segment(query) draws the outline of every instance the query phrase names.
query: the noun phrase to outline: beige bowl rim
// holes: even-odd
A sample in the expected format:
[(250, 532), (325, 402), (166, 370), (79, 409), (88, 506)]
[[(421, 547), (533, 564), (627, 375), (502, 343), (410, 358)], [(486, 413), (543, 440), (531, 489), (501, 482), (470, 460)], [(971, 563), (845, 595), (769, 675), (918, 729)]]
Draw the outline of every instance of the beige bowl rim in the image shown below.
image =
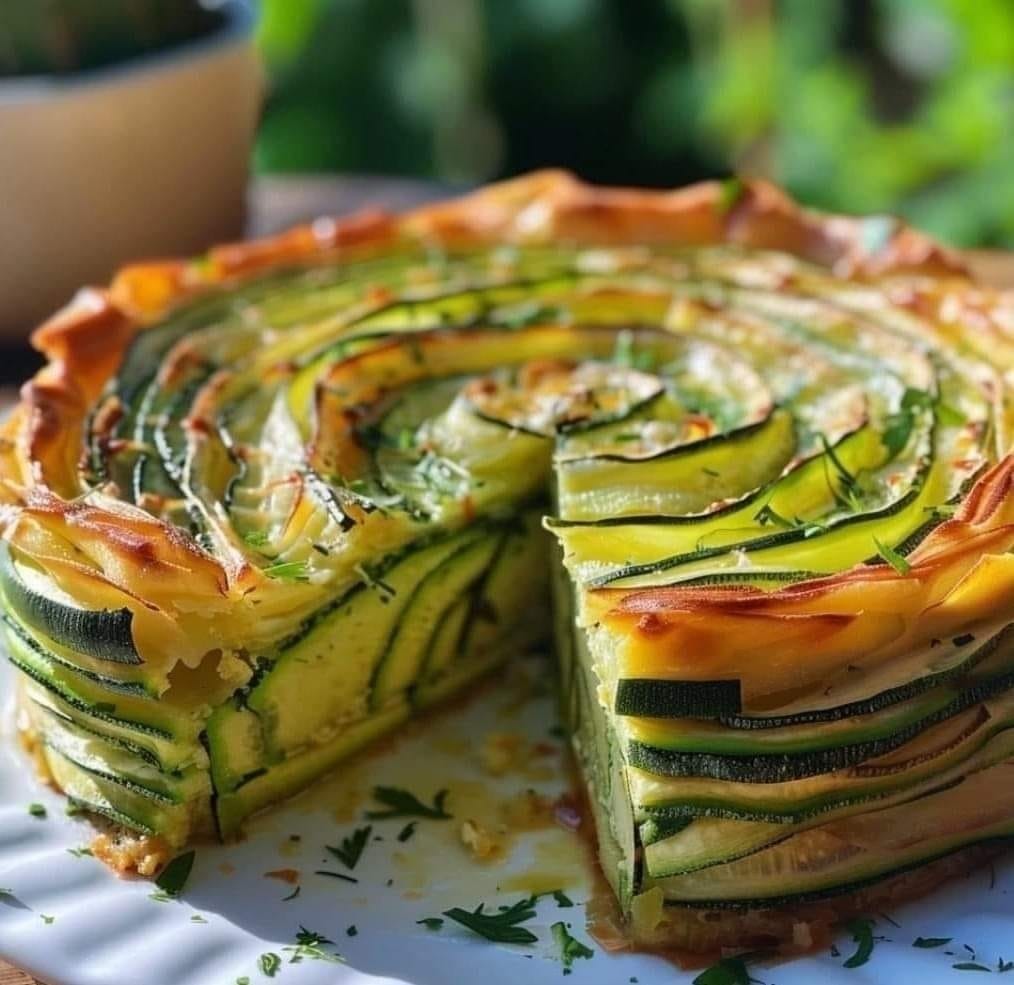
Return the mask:
[(49, 100), (86, 88), (129, 84), (139, 76), (174, 71), (189, 62), (201, 60), (217, 54), (224, 48), (249, 42), (257, 25), (257, 17), (251, 0), (220, 0), (212, 7), (224, 15), (223, 23), (213, 31), (191, 40), (174, 45), (170, 48), (136, 56), (113, 64), (63, 75), (38, 75), (0, 79), (0, 107)]

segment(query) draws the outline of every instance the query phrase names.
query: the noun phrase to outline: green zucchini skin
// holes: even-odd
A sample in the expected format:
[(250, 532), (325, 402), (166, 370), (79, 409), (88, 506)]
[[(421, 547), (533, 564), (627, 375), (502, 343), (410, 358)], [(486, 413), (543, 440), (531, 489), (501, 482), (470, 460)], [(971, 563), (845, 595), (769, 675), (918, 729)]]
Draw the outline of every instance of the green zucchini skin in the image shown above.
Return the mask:
[(127, 608), (112, 610), (91, 610), (77, 609), (60, 603), (32, 591), (17, 573), (7, 544), (0, 541), (0, 582), (7, 605), (28, 624), (44, 633), (56, 642), (94, 658), (120, 664), (140, 665), (143, 661), (135, 646), (132, 633), (133, 613)]
[(130, 816), (110, 806), (82, 799), (71, 795), (67, 795), (68, 805), (80, 811), (99, 816), (127, 830), (135, 831), (143, 835), (152, 835), (156, 833), (153, 827), (136, 817)]
[(28, 699), (32, 702), (33, 714), (52, 717), (62, 724), (71, 726), (82, 732), (90, 735), (99, 740), (138, 758), (145, 763), (166, 773), (167, 776), (178, 777), (182, 774), (179, 769), (164, 769), (159, 759), (149, 750), (126, 739), (99, 732), (87, 725), (33, 699)]
[[(116, 695), (120, 695), (157, 700), (159, 696), (158, 688), (144, 680), (124, 679), (108, 676), (89, 668), (81, 666), (70, 657), (58, 653), (31, 634), (25, 626), (8, 612), (1, 612), (0, 617), (2, 627), (18, 645), (22, 645), (28, 649), (42, 662), (49, 666), (57, 667), (71, 675), (72, 679), (82, 679)], [(4, 635), (0, 629), (0, 638)]]
[(117, 774), (111, 770), (103, 770), (80, 761), (61, 749), (59, 745), (45, 741), (46, 747), (71, 762), (79, 769), (100, 780), (123, 788), (131, 793), (165, 806), (174, 806), (179, 803), (179, 799), (153, 787), (142, 785), (125, 776)]
[(761, 910), (819, 902), (855, 893), (883, 883), (963, 851), (977, 847), (994, 847), (999, 851), (1014, 845), (1014, 833), (975, 840), (957, 846), (951, 850), (876, 874), (867, 878), (839, 884), (818, 890), (796, 894), (784, 894), (752, 899), (720, 899), (685, 901), (666, 899), (663, 904), (668, 908), (692, 910), (721, 910), (728, 911)]
[[(682, 718), (711, 719), (731, 729), (747, 731), (763, 730), (839, 721), (843, 719), (873, 714), (915, 697), (939, 685), (959, 680), (1014, 638), (1014, 624), (1009, 624), (969, 655), (968, 659), (944, 671), (926, 675), (903, 685), (885, 690), (866, 698), (825, 709), (817, 709), (784, 716), (744, 716), (739, 714), (742, 704), (731, 699), (733, 684), (738, 697), (740, 689), (739, 681), (694, 682), (627, 678), (618, 680), (614, 710), (618, 715), (642, 717), (678, 719)], [(728, 711), (722, 709), (724, 688), (728, 685)]]
[(931, 727), (988, 698), (1014, 688), (1014, 673), (1007, 673), (968, 689), (947, 706), (888, 736), (873, 740), (792, 755), (723, 755), (664, 750), (635, 741), (628, 743), (627, 756), (632, 765), (656, 774), (675, 777), (705, 777), (720, 780), (763, 784), (798, 779), (848, 768), (895, 750)]
[(727, 803), (689, 803), (659, 807), (649, 806), (640, 809), (646, 817), (641, 826), (647, 826), (647, 838), (654, 839), (679, 830), (676, 826), (680, 821), (687, 822), (697, 818), (707, 818), (792, 824), (803, 822), (843, 807), (850, 807), (868, 804), (874, 807), (877, 802), (893, 795), (893, 790), (867, 796), (827, 800), (816, 806), (800, 809), (787, 805), (785, 809), (779, 811), (758, 809), (753, 807), (731, 806)]
[[(891, 798), (913, 799), (946, 789), (960, 780), (966, 770), (974, 773), (1009, 759), (1014, 749), (1014, 725), (1006, 719), (980, 719), (981, 724), (940, 751), (939, 764), (932, 758), (924, 762), (922, 772), (914, 777), (908, 769), (879, 775), (865, 770), (865, 764), (848, 771), (825, 777), (831, 782), (816, 790), (807, 788), (807, 780), (795, 781), (769, 795), (763, 785), (722, 781), (705, 781), (705, 790), (690, 790), (678, 780), (672, 781), (673, 789), (670, 797), (654, 803), (638, 803), (637, 818), (651, 830), (666, 830), (668, 825), (699, 817), (793, 825), (834, 813), (855, 813), (859, 810), (874, 810)], [(937, 766), (939, 773), (934, 775), (931, 766)], [(752, 796), (755, 791), (763, 796), (758, 799)]]
[[(441, 272), (447, 272), (447, 281), (405, 276), (396, 264), (362, 263), (353, 257), (336, 269), (294, 270), (213, 290), (196, 302), (186, 302), (132, 341), (117, 377), (104, 395), (124, 403), (122, 423), (111, 424), (123, 455), (96, 439), (90, 445), (96, 482), (108, 478), (131, 498), (124, 476), (132, 477), (134, 498), (182, 529), (189, 529), (213, 554), (218, 530), (213, 511), (223, 505), (238, 550), (256, 544), (233, 519), (248, 520), (246, 533), (277, 536), (281, 506), (260, 523), (257, 488), (269, 488), (262, 462), (288, 467), (290, 460), (308, 495), (313, 525), (302, 530), (328, 530), (318, 544), (295, 525), (285, 550), (292, 553), (292, 564), (307, 563), (296, 559), (309, 545), (329, 559), (326, 574), (309, 565), (311, 577), (297, 578), (321, 589), (305, 606), (284, 610), (250, 658), (259, 670), (240, 690), (193, 717), (208, 760), (209, 793), (221, 835), (232, 835), (249, 814), (301, 788), (362, 745), (396, 729), (416, 711), (462, 688), (468, 679), (503, 658), (496, 646), (517, 648), (526, 629), (543, 615), (535, 564), (506, 565), (503, 544), (511, 535), (500, 527), (507, 516), (527, 507), (510, 467), (510, 487), (494, 509), (487, 509), (480, 493), (461, 522), (480, 537), (483, 523), (496, 528), (502, 541), (491, 556), (442, 589), (450, 558), (401, 570), (404, 577), (388, 597), (368, 606), (377, 576), (411, 563), (413, 553), (439, 546), (439, 540), (460, 535), (464, 529), (450, 509), (445, 523), (442, 504), (426, 513), (403, 487), (384, 482), (398, 471), (386, 470), (378, 448), (362, 446), (373, 457), (359, 475), (353, 464), (347, 487), (341, 473), (320, 460), (291, 453), (287, 430), (274, 418), (268, 440), (259, 432), (269, 412), (288, 408), (290, 423), (309, 433), (318, 423), (306, 387), (325, 388), (330, 362), (366, 353), (380, 340), (410, 337), (418, 347), (421, 332), (441, 333), (444, 341), (511, 328), (508, 356), (487, 368), (514, 382), (520, 375), (509, 370), (532, 356), (523, 329), (544, 324), (584, 332), (587, 324), (602, 331), (587, 334), (628, 333), (624, 356), (598, 341), (579, 356), (669, 378), (664, 392), (680, 409), (710, 419), (703, 433), (711, 436), (677, 445), (677, 434), (696, 434), (669, 427), (675, 420), (662, 416), (657, 406), (650, 417), (651, 399), (626, 408), (622, 415), (548, 433), (513, 426), (509, 410), (500, 418), (473, 402), (473, 417), (500, 428), (468, 427), (454, 434), (468, 407), (455, 393), (453, 406), (439, 412), (420, 404), (408, 430), (413, 438), (435, 418), (437, 439), (462, 437), (470, 452), (507, 440), (529, 447), (525, 434), (544, 438), (545, 470), (532, 468), (544, 497), (554, 479), (572, 480), (574, 509), (566, 504), (568, 490), (561, 485), (556, 508), (569, 519), (555, 524), (669, 523), (679, 528), (670, 540), (647, 544), (661, 527), (642, 533), (644, 550), (621, 543), (616, 556), (594, 557), (595, 538), (601, 547), (603, 531), (592, 531), (589, 567), (596, 574), (612, 571), (594, 582), (576, 579), (563, 588), (630, 587), (619, 583), (642, 573), (676, 579), (681, 585), (755, 585), (764, 589), (825, 573), (840, 561), (834, 543), (819, 542), (823, 530), (847, 528), (849, 549), (861, 538), (867, 555), (871, 549), (866, 524), (905, 510), (897, 538), (880, 538), (903, 557), (940, 520), (930, 507), (912, 506), (913, 488), (896, 501), (883, 490), (901, 486), (886, 480), (908, 478), (909, 439), (900, 444), (883, 442), (884, 458), (865, 454), (844, 470), (850, 486), (833, 472), (816, 478), (826, 498), (800, 494), (801, 486), (782, 485), (783, 503), (763, 500), (805, 461), (834, 461), (830, 435), (859, 427), (879, 441), (885, 416), (905, 406), (895, 405), (899, 387), (921, 381), (920, 362), (928, 362), (921, 350), (910, 357), (885, 343), (882, 347), (858, 304), (842, 306), (833, 325), (816, 316), (800, 328), (817, 344), (819, 354), (811, 360), (782, 359), (781, 352), (809, 355), (809, 346), (795, 349), (784, 343), (795, 333), (761, 305), (754, 314), (770, 331), (770, 356), (746, 329), (740, 334), (723, 332), (748, 313), (746, 301), (739, 297), (735, 258), (725, 277), (699, 273), (715, 261), (706, 255), (649, 250), (650, 260), (640, 270), (635, 256), (613, 269), (583, 265), (572, 249), (540, 254), (521, 246), (510, 263), (497, 259), (495, 266), (467, 255), (440, 258)], [(751, 692), (743, 680), (673, 681), (632, 678), (618, 681), (612, 709), (599, 702), (595, 653), (575, 629), (575, 614), (565, 615), (559, 658), (576, 752), (581, 756), (586, 779), (592, 787), (603, 866), (625, 910), (631, 895), (663, 870), (653, 871), (642, 848), (676, 833), (700, 816), (745, 817), (733, 804), (719, 803), (723, 793), (743, 803), (757, 802), (772, 814), (758, 819), (785, 821), (786, 839), (794, 821), (827, 810), (836, 797), (845, 814), (866, 810), (858, 805), (892, 795), (880, 789), (920, 790), (931, 782), (921, 772), (939, 769), (937, 741), (923, 743), (868, 769), (876, 780), (855, 769), (849, 776), (786, 785), (781, 789), (744, 788), (845, 770), (899, 747), (935, 724), (993, 693), (990, 689), (1014, 687), (1014, 658), (999, 670), (992, 664), (962, 682), (962, 677), (992, 650), (988, 644), (958, 666), (833, 708), (762, 718), (749, 713)], [(133, 643), (130, 610), (60, 613), (52, 602), (25, 597), (36, 571), (7, 563), (11, 580), (18, 584), (7, 590), (3, 572), (0, 581), (18, 617), (50, 654), (17, 649), (23, 669), (41, 686), (29, 685), (30, 697), (46, 708), (51, 703), (67, 721), (111, 743), (101, 730), (116, 726), (117, 753), (145, 736), (148, 715), (134, 713), (143, 695), (126, 689), (116, 677), (144, 678), (144, 673), (102, 668), (79, 657), (85, 669), (65, 665), (70, 653), (91, 654), (89, 647), (102, 646), (105, 660), (126, 665), (142, 662)], [(87, 736), (74, 768), (81, 791), (98, 782), (94, 809), (111, 816), (123, 806), (152, 809), (150, 831), (164, 823), (162, 808), (177, 805), (143, 786), (150, 770), (124, 768), (122, 776), (106, 776), (87, 753), (93, 745)], [(232, 399), (239, 390), (226, 390), (236, 415), (236, 442), (228, 435), (228, 412), (218, 421), (220, 447), (203, 457), (187, 437), (189, 408), (209, 379), (220, 369), (236, 372), (236, 386), (261, 389), (272, 399)], [(421, 526), (366, 539), (362, 565), (353, 568), (364, 584), (357, 584), (332, 553), (369, 509), (405, 513)], [(273, 364), (272, 375), (243, 376), (242, 361), (259, 340), (265, 347), (256, 354), (275, 358), (271, 346), (292, 329), (285, 353), (292, 356)], [(651, 305), (634, 304), (629, 312), (608, 299), (628, 288), (627, 277), (634, 270), (632, 294), (645, 287), (646, 298), (669, 291), (664, 314), (643, 316)], [(644, 801), (664, 805), (657, 810), (633, 802), (636, 765), (662, 776), (713, 778), (716, 783), (643, 782)], [(878, 683), (864, 686), (862, 674), (847, 681), (842, 690), (824, 692), (823, 703), (864, 695), (870, 689), (898, 683), (901, 675), (878, 673)], [(713, 292), (722, 293), (709, 315), (678, 324), (673, 302), (698, 297), (709, 301)], [(808, 886), (826, 884), (830, 876), (844, 883), (900, 860), (876, 857), (872, 866), (822, 871)], [(699, 373), (681, 364), (677, 349), (686, 340), (715, 350)], [(941, 682), (961, 682), (856, 728), (843, 718), (862, 719), (920, 694)], [(616, 441), (602, 445), (603, 432), (585, 441), (595, 429), (635, 418), (634, 435), (615, 427)], [(721, 844), (715, 866), (735, 858), (726, 832), (714, 843), (704, 831), (700, 845)], [(702, 882), (698, 895), (734, 895), (742, 888), (728, 880), (725, 887)], [(774, 551), (734, 571), (726, 554)], [(419, 447), (448, 449), (447, 459), (455, 463), (454, 440), (442, 443), (423, 433)], [(156, 736), (167, 745), (193, 737), (170, 724)], [(187, 353), (196, 359), (190, 367), (181, 359), (176, 375), (159, 372), (166, 361)], [(520, 584), (528, 612), (517, 617), (517, 601), (503, 584)], [(731, 458), (728, 470), (709, 469), (716, 454), (728, 444)], [(799, 886), (751, 883), (751, 892), (790, 892)], [(959, 659), (957, 652), (918, 664), (917, 673)], [(667, 424), (649, 441), (637, 418)], [(119, 814), (128, 825), (146, 823), (147, 814), (124, 809)], [(918, 392), (940, 394), (936, 375), (927, 374)], [(855, 886), (785, 899), (793, 902), (854, 890)], [(362, 490), (375, 487), (392, 495), (374, 504)], [(871, 365), (882, 359), (885, 371), (864, 388)], [(359, 646), (363, 683), (349, 670)], [(692, 854), (685, 846), (698, 832), (688, 832), (672, 852)], [(801, 538), (817, 541), (814, 556), (800, 551)], [(337, 302), (322, 299), (340, 284), (347, 293)], [(306, 369), (294, 394), (288, 374)], [(598, 500), (603, 489), (614, 493), (618, 506)], [(827, 457), (815, 454), (817, 436), (823, 437)], [(622, 453), (636, 447), (660, 449), (643, 455)], [(566, 310), (569, 291), (578, 294), (573, 312)], [(663, 721), (634, 723), (622, 719), (643, 716)], [(839, 500), (847, 489), (859, 489), (843, 506)], [(677, 259), (681, 273), (673, 275), (666, 263)], [(769, 508), (762, 520), (750, 504)], [(689, 904), (715, 908), (740, 902)], [(825, 316), (832, 304), (816, 295)], [(802, 284), (816, 271), (798, 270)], [(795, 733), (771, 734), (780, 727), (797, 728)], [(966, 414), (973, 401), (964, 399), (958, 409)], [(682, 731), (663, 720), (683, 719)], [(797, 697), (785, 709), (806, 707)], [(681, 797), (696, 796), (699, 803), (679, 803)], [(883, 465), (894, 464), (890, 475), (877, 472)], [(385, 621), (383, 607), (400, 614)], [(824, 358), (837, 346), (841, 359)], [(750, 282), (743, 280), (742, 294), (749, 298)], [(519, 301), (529, 306), (518, 321)], [(732, 305), (732, 316), (720, 313), (725, 304)], [(614, 540), (624, 541), (624, 533), (614, 528)], [(750, 372), (729, 371), (733, 362)], [(310, 328), (311, 345), (299, 333)], [(966, 736), (964, 716), (955, 721)], [(819, 401), (807, 408), (807, 393)], [(488, 372), (486, 368), (468, 369), (467, 374)], [(417, 540), (422, 524), (434, 521)], [(624, 737), (640, 737), (627, 748)], [(860, 399), (850, 400), (856, 382)], [(906, 780), (900, 774), (919, 765)], [(962, 744), (954, 758), (967, 756)], [(387, 437), (401, 438), (395, 426)], [(922, 849), (928, 855), (943, 843)], [(779, 428), (769, 427), (776, 412)], [(865, 437), (856, 447), (869, 450)], [(672, 349), (664, 364), (659, 354)]]
[[(738, 550), (759, 551), (798, 544), (804, 541), (817, 541), (821, 537), (858, 527), (865, 528), (868, 524), (873, 530), (878, 522), (901, 514), (917, 500), (921, 488), (917, 484), (894, 502), (880, 509), (847, 516), (828, 525), (823, 531), (811, 537), (805, 527), (771, 533), (744, 541), (696, 551), (644, 564), (631, 565), (589, 580), (588, 585), (592, 588), (621, 587), (640, 587), (639, 579), (660, 576), (657, 585), (666, 584), (666, 572), (673, 572), (673, 583), (682, 582), (678, 577), (678, 569), (684, 565), (713, 558), (723, 558)], [(921, 521), (915, 529), (919, 531), (927, 527), (927, 523)]]
[(614, 711), (617, 715), (662, 718), (707, 718), (726, 719), (739, 713), (742, 709), (741, 682), (736, 680), (693, 681), (660, 680), (648, 678), (622, 678), (617, 683)]
[(585, 456), (570, 458), (560, 464), (563, 469), (583, 466), (610, 463), (633, 466), (662, 460), (677, 459), (698, 454), (702, 451), (721, 445), (745, 443), (770, 427), (771, 418), (777, 408), (772, 408), (771, 414), (763, 419), (740, 427), (732, 431), (714, 435), (648, 455), (636, 457), (613, 453)]
[(171, 741), (175, 737), (169, 730), (146, 723), (120, 718), (115, 715), (115, 705), (110, 705), (111, 711), (100, 706), (88, 703), (35, 668), (7, 654), (11, 664), (28, 677), (70, 707), (84, 715), (160, 739)]
[(680, 832), (694, 821), (698, 815), (672, 815), (659, 813), (658, 816), (652, 816), (638, 824), (638, 833), (641, 844), (646, 846), (665, 839)]
[[(370, 710), (378, 710), (402, 691), (407, 693), (413, 689), (422, 674), (430, 641), (435, 628), (452, 600), (470, 592), (476, 582), (486, 574), (504, 538), (501, 533), (483, 535), (481, 528), (474, 539), (464, 535), (454, 552), (426, 574), (416, 586), (403, 611), (390, 632), (382, 658), (374, 668), (370, 683)], [(420, 638), (412, 631), (420, 624), (428, 629)], [(438, 613), (437, 619), (427, 618), (427, 605)]]

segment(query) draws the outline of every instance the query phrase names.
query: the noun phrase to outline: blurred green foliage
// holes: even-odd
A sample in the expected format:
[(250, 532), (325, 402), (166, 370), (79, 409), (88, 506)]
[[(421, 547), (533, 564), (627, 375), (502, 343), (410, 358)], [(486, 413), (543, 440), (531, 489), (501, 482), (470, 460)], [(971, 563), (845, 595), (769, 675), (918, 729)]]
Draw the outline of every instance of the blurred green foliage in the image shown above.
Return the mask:
[(1014, 1), (1006, 0), (262, 0), (260, 40), (275, 81), (258, 146), (257, 165), (264, 170), (338, 170), (428, 175), (452, 182), (474, 182), (549, 164), (568, 166), (592, 181), (670, 185), (735, 170), (772, 177), (813, 205), (859, 212), (893, 211), (958, 244), (1014, 245)]

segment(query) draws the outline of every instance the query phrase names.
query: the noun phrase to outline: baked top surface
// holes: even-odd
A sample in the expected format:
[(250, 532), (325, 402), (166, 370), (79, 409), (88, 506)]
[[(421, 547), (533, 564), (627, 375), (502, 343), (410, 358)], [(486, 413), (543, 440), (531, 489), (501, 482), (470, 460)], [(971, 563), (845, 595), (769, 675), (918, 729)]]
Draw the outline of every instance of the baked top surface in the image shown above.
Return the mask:
[[(238, 689), (265, 727), (272, 756), (306, 751), (307, 722), (283, 722), (277, 692), (258, 691), (279, 660), (361, 588), (389, 592), (377, 559), (459, 556), (480, 568), (507, 543), (518, 516), (528, 539), (545, 516), (576, 594), (574, 621), (591, 640), (602, 706), (616, 714), (638, 811), (673, 806), (658, 776), (714, 780), (736, 788), (738, 817), (757, 823), (776, 808), (745, 806), (743, 732), (759, 736), (764, 783), (806, 781), (896, 749), (815, 740), (814, 725), (883, 712), (964, 664), (969, 644), (1003, 646), (1012, 611), (1011, 298), (972, 283), (947, 251), (890, 220), (824, 216), (801, 209), (764, 183), (713, 183), (671, 193), (586, 188), (564, 174), (544, 172), (398, 217), (373, 213), (219, 250), (199, 261), (128, 267), (107, 290), (86, 292), (34, 336), (51, 363), (26, 387), (0, 459), (9, 571), (4, 589), (16, 620), (47, 631), (48, 657), (21, 638), (20, 668), (41, 673), (60, 654), (79, 671), (78, 611), (105, 613), (100, 653), (84, 653), (89, 683), (155, 705), (170, 738), (157, 765), (197, 740), (206, 705), (221, 708)], [(399, 711), (383, 702), (418, 683), (419, 666), (406, 658), (409, 671), (341, 675), (343, 724)], [(982, 734), (1000, 684), (988, 693), (962, 691), (958, 740)], [(163, 796), (198, 798), (204, 761), (171, 763), (185, 778)], [(683, 868), (664, 891), (715, 903)], [(220, 802), (251, 775), (221, 776), (212, 740), (212, 772)], [(59, 618), (31, 613), (39, 595), (70, 611)], [(432, 569), (395, 568), (414, 593)], [(921, 711), (922, 731), (893, 730), (898, 743), (921, 740), (931, 718)], [(306, 707), (327, 730), (333, 709)], [(497, 598), (523, 579), (504, 577)]]
[[(718, 637), (724, 620), (833, 610), (867, 585), (908, 595), (942, 564), (969, 566), (983, 553), (1001, 553), (1007, 510), (1011, 299), (968, 281), (951, 255), (920, 235), (883, 217), (859, 220), (808, 213), (769, 185), (712, 183), (674, 192), (595, 189), (550, 171), (491, 187), (463, 199), (398, 216), (372, 213), (298, 229), (275, 238), (213, 250), (205, 260), (128, 267), (106, 291), (88, 290), (33, 338), (51, 362), (27, 387), (11, 423), (3, 462), (6, 538), (26, 556), (54, 555), (54, 542), (69, 535), (103, 571), (94, 592), (120, 592), (137, 618), (159, 621), (164, 661), (195, 665), (219, 637), (239, 641), (256, 632), (253, 608), (309, 609), (343, 577), (321, 555), (293, 558), (325, 572), (306, 581), (264, 576), (267, 561), (216, 514), (231, 476), (213, 457), (231, 453), (215, 425), (222, 408), (253, 383), (288, 391), (300, 429), (298, 452), (330, 470), (355, 466), (323, 457), (359, 453), (334, 425), (334, 407), (308, 407), (325, 367), (335, 360), (326, 345), (348, 330), (334, 323), (354, 320), (353, 334), (383, 334), (386, 311), (406, 323), (396, 298), (446, 293), (441, 257), (473, 256), (473, 269), (448, 274), (464, 305), (470, 283), (509, 284), (527, 264), (548, 279), (544, 315), (552, 326), (552, 277), (584, 265), (583, 306), (589, 314), (610, 289), (633, 290), (633, 306), (618, 315), (653, 330), (662, 321), (679, 333), (722, 301), (722, 283), (738, 289), (748, 310), (717, 324), (684, 361), (705, 359), (710, 344), (731, 364), (736, 354), (726, 334), (765, 332), (764, 320), (828, 319), (833, 306), (851, 305), (870, 340), (855, 336), (844, 345), (889, 346), (887, 370), (906, 389), (928, 395), (937, 384), (934, 346), (975, 378), (965, 397), (979, 401), (966, 425), (984, 430), (952, 450), (954, 481), (979, 478), (960, 506), (916, 550), (905, 578), (884, 564), (771, 592), (676, 589), (626, 591), (637, 579), (598, 579), (595, 606), (630, 633), (685, 610), (707, 611)], [(780, 353), (763, 354), (769, 376), (777, 359), (812, 358), (814, 403), (799, 400), (792, 411), (808, 430), (810, 446), (795, 449), (797, 456), (814, 452), (813, 441), (841, 435), (868, 413), (857, 372), (839, 372), (808, 343), (782, 340)], [(162, 428), (163, 451), (226, 477), (212, 491), (181, 496), (172, 477), (147, 489), (133, 489), (139, 451), (123, 446), (161, 436), (138, 432), (132, 399), (160, 400), (177, 430)], [(762, 340), (739, 365), (720, 366), (714, 374), (738, 387), (744, 405), (725, 410), (737, 420), (704, 421), (701, 431), (760, 422), (792, 394), (788, 378), (751, 390), (749, 358), (761, 358)], [(720, 296), (672, 288), (687, 276), (694, 247), (723, 245), (792, 254), (798, 261), (771, 254), (744, 261), (716, 250), (699, 262)], [(553, 349), (522, 286), (501, 304), (500, 341), (521, 322), (545, 352)], [(306, 314), (277, 305), (279, 316), (300, 328), (289, 345), (271, 325), (273, 284), (291, 284), (289, 297), (308, 297)], [(886, 396), (876, 425), (897, 443), (899, 427), (925, 408), (901, 406), (905, 393)], [(370, 262), (407, 252), (407, 275), (419, 283), (391, 288)], [(362, 262), (358, 292), (328, 300), (346, 264)], [(194, 342), (203, 319), (221, 339), (223, 322), (235, 336), (210, 353)], [(705, 488), (694, 498), (643, 512), (693, 512), (712, 507)], [(814, 291), (815, 305), (779, 313), (776, 295)], [(594, 341), (591, 323), (586, 346), (608, 361), (615, 356), (615, 340)], [(316, 366), (297, 374), (292, 367), (308, 350), (323, 353)], [(431, 330), (426, 343), (438, 364), (440, 343)], [(881, 309), (897, 324), (886, 331), (876, 324)], [(242, 318), (263, 324), (248, 333), (234, 328)], [(424, 318), (453, 320), (456, 313), (430, 310)], [(354, 359), (331, 373), (358, 374)], [(651, 388), (651, 381), (630, 379), (628, 390)], [(229, 311), (230, 292), (248, 293)], [(149, 456), (153, 472), (162, 472), (157, 451)], [(670, 256), (652, 262), (653, 243)], [(442, 521), (461, 523), (447, 508)], [(150, 386), (157, 365), (161, 388)], [(718, 483), (715, 500), (731, 489)]]

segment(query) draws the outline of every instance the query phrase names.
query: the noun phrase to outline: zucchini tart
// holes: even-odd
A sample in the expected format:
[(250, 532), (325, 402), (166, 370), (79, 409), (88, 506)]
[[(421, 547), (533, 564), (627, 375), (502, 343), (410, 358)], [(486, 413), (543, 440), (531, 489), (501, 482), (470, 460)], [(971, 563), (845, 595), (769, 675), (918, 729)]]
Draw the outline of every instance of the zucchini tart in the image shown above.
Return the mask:
[(564, 714), (594, 819), (602, 867), (635, 942), (694, 950), (765, 945), (806, 949), (837, 919), (922, 892), (1014, 838), (1014, 455), (1014, 298), (976, 285), (949, 252), (892, 219), (831, 216), (803, 210), (767, 183), (732, 181), (663, 192), (590, 188), (564, 173), (545, 171), (400, 216), (371, 212), (213, 251), (200, 260), (130, 266), (105, 290), (87, 290), (33, 336), (49, 363), (24, 389), (1, 446), (4, 632), (28, 734), (48, 776), (80, 807), (108, 819), (114, 865), (148, 871), (200, 836), (232, 837), (250, 814), (287, 796), (519, 652), (555, 639)]

